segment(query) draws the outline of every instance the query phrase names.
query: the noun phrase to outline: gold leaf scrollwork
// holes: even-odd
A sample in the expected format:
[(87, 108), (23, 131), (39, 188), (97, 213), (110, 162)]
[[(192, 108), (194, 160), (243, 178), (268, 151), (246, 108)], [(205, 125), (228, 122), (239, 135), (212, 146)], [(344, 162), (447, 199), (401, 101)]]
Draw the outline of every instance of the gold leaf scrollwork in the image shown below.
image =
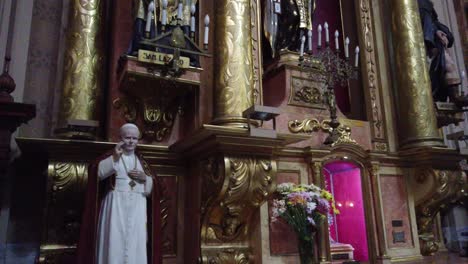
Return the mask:
[(323, 91), (325, 87), (325, 81), (324, 76), (322, 72), (317, 70), (307, 78), (302, 78), (294, 76), (291, 77), (291, 89), (288, 101), (288, 104), (291, 105), (305, 107), (320, 109), (324, 109), (325, 108), (324, 104)]
[(216, 96), (215, 112), (217, 117), (236, 116), (242, 116), (242, 111), (253, 105), (254, 95), (254, 81), (253, 72), (254, 68), (252, 52), (251, 29), (251, 1), (243, 0), (219, 0), (216, 5), (217, 25), (215, 28), (216, 41), (215, 50), (217, 60), (218, 70), (215, 78)]
[(358, 144), (355, 140), (351, 138), (351, 128), (347, 126), (340, 126), (337, 128), (338, 138), (331, 146), (334, 147), (338, 145), (345, 144), (358, 145)]
[(434, 218), (446, 204), (458, 199), (461, 192), (460, 191), (466, 183), (466, 175), (460, 171), (453, 171), (435, 170), (431, 168), (423, 168), (416, 171), (416, 183), (430, 186), (421, 200), (417, 201), (416, 208), (418, 231), (421, 247), (421, 253), (424, 255), (431, 255), (437, 251), (439, 247), (433, 232), (433, 224)]
[(388, 146), (387, 143), (381, 142), (374, 142), (374, 149), (378, 151), (385, 152), (389, 151), (388, 150)]
[(84, 191), (87, 183), (87, 164), (78, 162), (57, 162), (53, 161), (48, 164), (47, 179), (48, 184), (47, 207), (45, 221), (43, 228), (46, 238), (42, 241), (38, 258), (38, 263), (51, 263), (63, 256), (72, 256), (76, 249), (76, 242), (79, 236), (80, 223), (81, 219), (82, 202), (78, 197), (82, 197)]
[(367, 78), (366, 81), (369, 89), (372, 112), (372, 121), (374, 137), (378, 139), (384, 139), (385, 137), (384, 125), (382, 118), (380, 96), (380, 92), (377, 87), (377, 83), (378, 79), (376, 65), (376, 56), (374, 46), (374, 38), (372, 26), (372, 18), (369, 0), (360, 0), (361, 26), (361, 30), (363, 34), (365, 46), (365, 62)]
[(226, 249), (219, 252), (218, 252), (213, 255), (204, 256), (203, 259), (206, 260), (201, 263), (212, 264), (248, 264), (249, 262), (249, 253), (247, 252), (242, 251), (233, 249)]
[(148, 138), (154, 140), (158, 141), (162, 141), (171, 132), (175, 119), (176, 114), (179, 110), (176, 105), (168, 105), (162, 102), (157, 101), (153, 98), (149, 98), (143, 102), (143, 115), (145, 123), (144, 135)]
[(83, 163), (63, 163), (59, 162), (49, 164), (49, 176), (52, 181), (52, 202), (55, 202), (58, 194), (66, 192), (69, 188), (73, 188), (76, 192), (85, 185), (87, 176), (87, 165)]
[(318, 119), (313, 118), (311, 119), (305, 119), (301, 121), (297, 120), (293, 120), (288, 122), (288, 126), (289, 130), (293, 133), (309, 133), (321, 131), (328, 132), (330, 128), (329, 125), (330, 120), (324, 120), (320, 122)]
[(67, 35), (67, 47), (64, 55), (67, 63), (64, 65), (63, 80), (63, 99), (61, 102), (60, 120), (63, 121), (71, 119), (92, 120), (97, 120), (99, 110), (97, 106), (102, 97), (101, 81), (103, 74), (101, 74), (103, 67), (101, 67), (104, 56), (103, 47), (102, 20), (103, 1), (99, 0), (74, 0), (70, 6), (72, 12), (69, 21), (69, 32)]
[(126, 122), (134, 123), (136, 121), (137, 113), (137, 109), (136, 102), (131, 100), (128, 98), (118, 98), (113, 101), (113, 107), (116, 109), (120, 111), (120, 112), (124, 117)]
[(319, 89), (315, 88), (308, 87), (304, 87), (297, 91), (295, 93), (294, 101), (302, 101), (306, 103), (313, 104), (318, 104), (322, 103), (322, 95)]
[[(244, 263), (248, 263), (248, 250), (245, 256), (235, 258), (233, 254), (226, 254), (225, 249), (237, 248), (239, 243), (249, 243), (249, 231), (251, 227), (253, 214), (275, 189), (276, 162), (268, 159), (241, 157), (225, 157), (221, 160), (214, 158), (208, 159), (202, 162), (204, 178), (202, 197), (203, 201), (202, 242), (202, 255), (205, 256), (203, 263)], [(212, 249), (213, 243), (223, 243), (223, 248)]]

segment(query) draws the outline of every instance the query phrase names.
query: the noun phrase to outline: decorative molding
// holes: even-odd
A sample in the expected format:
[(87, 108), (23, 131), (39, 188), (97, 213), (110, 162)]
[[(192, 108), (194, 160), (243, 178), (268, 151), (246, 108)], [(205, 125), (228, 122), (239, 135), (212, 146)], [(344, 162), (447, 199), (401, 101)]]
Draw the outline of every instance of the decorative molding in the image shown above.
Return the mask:
[(253, 102), (256, 104), (263, 104), (263, 97), (262, 78), (263, 74), (262, 59), (261, 30), (261, 27), (258, 25), (261, 25), (261, 14), (260, 10), (261, 10), (260, 0), (251, 1), (251, 32), (253, 67)]
[(351, 128), (347, 126), (340, 125), (334, 132), (329, 125), (330, 120), (324, 120), (320, 122), (318, 119), (313, 118), (311, 119), (305, 119), (301, 121), (297, 120), (289, 121), (288, 124), (289, 131), (293, 133), (307, 133), (318, 132), (320, 131), (330, 133), (333, 138), (333, 143), (330, 145), (333, 147), (344, 144), (359, 145), (355, 140), (351, 138)]
[(323, 92), (325, 88), (325, 82), (322, 75), (317, 72), (317, 74), (310, 75), (310, 78), (304, 78), (292, 76), (291, 79), (291, 85), (290, 83), (291, 91), (289, 97), (288, 104), (290, 105), (320, 109), (324, 109), (326, 108), (323, 102)]
[(295, 133), (309, 133), (322, 131), (323, 132), (329, 132), (330, 128), (329, 124), (330, 120), (326, 119), (326, 120), (319, 121), (319, 120), (315, 118), (310, 118), (312, 119), (305, 119), (301, 121), (297, 120), (293, 120), (288, 122), (288, 127), (290, 132)]
[(387, 140), (386, 136), (384, 119), (382, 111), (383, 107), (381, 97), (381, 92), (378, 86), (379, 77), (376, 63), (377, 59), (375, 48), (375, 41), (372, 12), (371, 9), (370, 0), (360, 0), (358, 9), (358, 19), (360, 30), (361, 46), (364, 46), (364, 51), (361, 56), (364, 56), (363, 65), (364, 70), (363, 75), (363, 79), (367, 94), (370, 99), (370, 109), (369, 109), (371, 121), (372, 141), (377, 140)]

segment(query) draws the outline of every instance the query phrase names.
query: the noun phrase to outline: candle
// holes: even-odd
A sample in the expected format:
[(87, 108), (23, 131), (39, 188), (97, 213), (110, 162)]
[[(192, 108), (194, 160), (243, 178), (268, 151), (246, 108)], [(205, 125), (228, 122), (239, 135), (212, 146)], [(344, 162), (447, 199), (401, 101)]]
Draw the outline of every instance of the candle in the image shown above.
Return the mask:
[(302, 36), (301, 40), (300, 53), (300, 57), (303, 57), (304, 53), (304, 48), (305, 40), (306, 40), (305, 36)]
[(147, 32), (149, 37), (149, 33), (151, 30), (151, 25), (153, 16), (154, 8), (154, 1), (151, 1), (148, 7), (147, 19), (146, 23), (145, 32)]
[(345, 42), (345, 57), (348, 58), (349, 58), (349, 45), (350, 41), (348, 37), (346, 37)]
[(339, 50), (339, 43), (338, 39), (339, 37), (339, 33), (337, 29), (335, 32), (335, 46), (336, 50)]
[(183, 4), (181, 3), (179, 3), (178, 8), (178, 13), (177, 18), (178, 20), (182, 20), (183, 18)]
[(356, 46), (355, 53), (355, 67), (358, 67), (359, 61), (359, 53), (360, 51), (359, 46)]
[(196, 9), (195, 4), (192, 4), (191, 7), (191, 20), (190, 24), (191, 32), (195, 32), (195, 15)]
[(312, 42), (312, 30), (309, 30), (308, 33), (308, 49), (311, 54), (312, 52), (312, 47), (313, 49)]
[(322, 38), (321, 34), (322, 32), (322, 27), (320, 23), (318, 26), (318, 48), (322, 47), (321, 46)]
[(206, 15), (204, 21), (205, 25), (204, 38), (204, 45), (208, 45), (209, 35), (209, 26), (210, 20), (209, 15)]
[(167, 10), (168, 0), (163, 0), (162, 3), (162, 19), (161, 23), (164, 27), (167, 23)]
[(325, 36), (327, 47), (328, 45), (330, 40), (329, 39), (329, 27), (327, 22), (326, 21), (324, 25), (325, 31)]

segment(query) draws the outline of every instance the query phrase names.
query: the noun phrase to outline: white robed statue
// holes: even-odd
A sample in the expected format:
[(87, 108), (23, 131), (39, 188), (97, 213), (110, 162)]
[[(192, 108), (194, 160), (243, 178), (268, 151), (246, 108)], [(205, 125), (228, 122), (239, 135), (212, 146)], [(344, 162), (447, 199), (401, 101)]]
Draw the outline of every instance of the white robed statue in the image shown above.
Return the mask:
[[(98, 163), (97, 170), (97, 178), (98, 184), (107, 187), (97, 207), (99, 214), (96, 231), (95, 264), (116, 264), (121, 263), (148, 264), (148, 247), (155, 249), (153, 245), (148, 245), (148, 233), (147, 200), (153, 196), (153, 183), (154, 179), (146, 163), (135, 152), (139, 137), (139, 129), (133, 124), (125, 124), (120, 128), (121, 141), (115, 146), (114, 150)], [(153, 250), (155, 256), (161, 253)], [(158, 263), (156, 259), (150, 263)], [(154, 234), (158, 232), (149, 232)]]

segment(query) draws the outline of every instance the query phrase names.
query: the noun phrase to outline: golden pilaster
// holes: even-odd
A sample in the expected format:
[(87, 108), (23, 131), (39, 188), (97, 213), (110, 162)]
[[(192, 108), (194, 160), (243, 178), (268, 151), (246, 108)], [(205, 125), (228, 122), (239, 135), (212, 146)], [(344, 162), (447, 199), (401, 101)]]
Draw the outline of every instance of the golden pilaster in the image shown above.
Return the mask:
[(253, 263), (252, 248), (250, 244), (251, 234), (255, 224), (253, 217), (258, 211), (258, 209), (276, 189), (276, 174), (277, 170), (276, 161), (266, 158), (239, 156), (222, 156), (211, 157), (201, 162), (201, 166), (203, 174), (202, 205), (201, 242), (201, 263), (205, 264), (214, 263)]
[(216, 2), (216, 6), (215, 49), (216, 58), (215, 59), (215, 117), (214, 124), (221, 124), (233, 126), (241, 125), (247, 121), (242, 118), (242, 112), (252, 105), (255, 98), (251, 33), (251, 5), (250, 0), (220, 0)]
[(401, 146), (407, 148), (425, 146), (440, 146), (444, 144), (438, 134), (436, 119), (431, 90), (431, 83), (428, 72), (425, 49), (422, 30), (417, 1), (409, 0), (393, 0), (391, 11), (392, 27), (395, 62), (395, 68), (397, 72), (400, 119)]
[[(74, 120), (79, 120), (81, 125), (86, 126), (93, 121), (98, 120), (99, 110), (101, 106), (102, 82), (103, 58), (103, 32), (102, 27), (103, 17), (104, 1), (100, 0), (73, 0), (70, 6), (70, 15), (68, 21), (68, 32), (65, 56), (65, 65), (63, 73), (62, 98), (60, 107), (59, 122), (59, 127), (62, 128)], [(60, 131), (59, 134), (66, 134), (72, 136), (69, 131)]]
[[(329, 230), (328, 221), (323, 221), (319, 228), (318, 237), (318, 259), (319, 263), (331, 263), (331, 256), (330, 243)], [(314, 180), (315, 184), (316, 184), (322, 188), (326, 187), (325, 186), (325, 180), (324, 176), (322, 172), (323, 168), (323, 163), (318, 161), (314, 162), (313, 161)]]

